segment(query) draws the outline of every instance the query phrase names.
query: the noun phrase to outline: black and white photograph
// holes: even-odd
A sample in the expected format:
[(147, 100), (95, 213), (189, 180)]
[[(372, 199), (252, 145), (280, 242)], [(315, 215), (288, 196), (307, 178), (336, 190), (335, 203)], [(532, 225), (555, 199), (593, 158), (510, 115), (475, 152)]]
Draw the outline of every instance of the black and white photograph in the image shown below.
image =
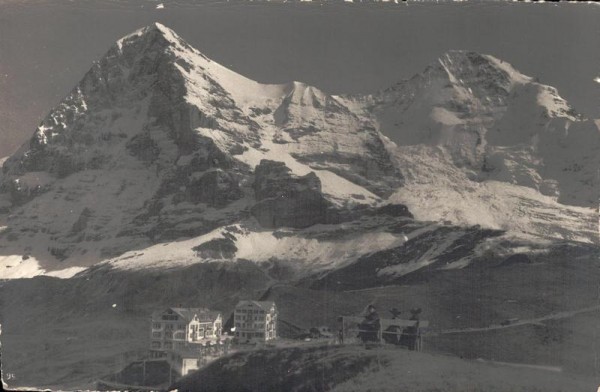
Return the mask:
[(0, 0), (0, 358), (3, 389), (22, 391), (307, 392), (600, 392), (600, 3), (567, 1), (430, 0)]

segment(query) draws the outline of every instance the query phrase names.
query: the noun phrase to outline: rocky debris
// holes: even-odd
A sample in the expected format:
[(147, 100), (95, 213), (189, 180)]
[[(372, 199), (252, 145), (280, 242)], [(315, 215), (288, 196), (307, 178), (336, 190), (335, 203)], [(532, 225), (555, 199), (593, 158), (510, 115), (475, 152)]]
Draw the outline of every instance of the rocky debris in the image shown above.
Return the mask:
[(321, 183), (318, 177), (312, 172), (304, 176), (295, 176), (285, 164), (286, 163), (267, 160), (262, 160), (255, 170), (255, 180), (253, 186), (257, 203), (251, 208), (251, 213), (263, 227), (272, 228), (286, 227), (303, 228), (319, 223), (330, 223), (334, 222), (337, 214), (333, 206), (324, 196), (321, 191)]

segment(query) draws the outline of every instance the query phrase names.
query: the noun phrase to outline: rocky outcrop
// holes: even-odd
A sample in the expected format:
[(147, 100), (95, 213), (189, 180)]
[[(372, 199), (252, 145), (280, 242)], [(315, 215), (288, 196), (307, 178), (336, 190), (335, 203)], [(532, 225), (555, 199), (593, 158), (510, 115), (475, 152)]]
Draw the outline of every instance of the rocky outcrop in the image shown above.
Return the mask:
[(239, 186), (238, 180), (236, 179), (234, 174), (221, 170), (220, 169), (208, 171), (196, 179), (191, 181), (188, 187), (188, 199), (195, 203), (201, 202), (216, 207), (223, 207), (233, 201), (241, 198), (243, 194)]
[(203, 259), (232, 259), (235, 255), (238, 249), (232, 239), (228, 238), (217, 238), (197, 246), (192, 249), (196, 252), (197, 256)]
[(330, 223), (335, 221), (337, 215), (331, 203), (325, 199), (321, 191), (321, 183), (318, 177), (312, 172), (304, 176), (297, 176), (282, 162), (263, 160), (255, 169), (255, 180), (253, 186), (257, 203), (251, 208), (251, 213), (263, 227), (270, 228), (288, 227), (303, 228), (320, 223)]
[(402, 204), (387, 204), (382, 206), (375, 209), (374, 214), (377, 215), (386, 215), (392, 217), (403, 217), (414, 218), (413, 214), (409, 210), (407, 206)]

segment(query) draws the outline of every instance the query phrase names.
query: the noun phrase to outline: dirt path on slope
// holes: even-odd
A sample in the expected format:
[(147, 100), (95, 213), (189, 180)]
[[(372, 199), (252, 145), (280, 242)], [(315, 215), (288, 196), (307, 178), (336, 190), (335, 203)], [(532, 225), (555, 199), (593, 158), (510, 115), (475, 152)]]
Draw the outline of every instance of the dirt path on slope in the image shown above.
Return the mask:
[(473, 328), (440, 330), (442, 331), (432, 333), (431, 335), (437, 335), (461, 333), (481, 332), (486, 331), (517, 327), (520, 326), (534, 324), (541, 324), (545, 321), (562, 319), (572, 317), (579, 314), (596, 311), (600, 311), (600, 304), (575, 310), (565, 311), (553, 313), (538, 318), (524, 319), (518, 320), (506, 325), (491, 325), (487, 327)]

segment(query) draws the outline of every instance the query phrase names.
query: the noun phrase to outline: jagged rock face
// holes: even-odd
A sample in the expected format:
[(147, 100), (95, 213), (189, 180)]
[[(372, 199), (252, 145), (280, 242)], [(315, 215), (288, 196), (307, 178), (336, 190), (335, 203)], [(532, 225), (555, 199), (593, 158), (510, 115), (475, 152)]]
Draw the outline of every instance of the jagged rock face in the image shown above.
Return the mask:
[(292, 194), (307, 191), (321, 193), (321, 183), (318, 177), (314, 173), (310, 173), (302, 177), (294, 176), (290, 169), (283, 162), (279, 162), (267, 160), (262, 160), (255, 170), (255, 180), (253, 186), (256, 200), (261, 201), (268, 198), (285, 198)]
[[(185, 89), (182, 78), (174, 71), (173, 54), (165, 49), (170, 45), (160, 33), (154, 30), (146, 32), (141, 39), (127, 39), (112, 48), (99, 62), (95, 62), (93, 66), (67, 98), (44, 119), (32, 138), (26, 151), (12, 157), (3, 168), (10, 174), (18, 174), (28, 171), (46, 171), (60, 178), (85, 169), (97, 169), (103, 167), (112, 158), (106, 152), (109, 148), (113, 149), (134, 137), (139, 137), (140, 125), (146, 127), (151, 124), (131, 124), (127, 127), (118, 121), (120, 117), (132, 110), (136, 112), (148, 111), (149, 102), (155, 105), (162, 95), (171, 100), (183, 95)], [(152, 141), (149, 136), (145, 135), (147, 140)]]
[[(248, 171), (244, 163), (237, 162), (211, 138), (200, 134), (197, 129), (208, 129), (233, 135), (235, 140), (256, 143), (256, 136), (251, 134), (254, 125), (236, 107), (228, 93), (197, 64), (191, 64), (190, 59), (209, 62), (165, 27), (154, 25), (121, 39), (91, 69), (63, 102), (45, 118), (30, 141), (4, 164), (1, 188), (12, 202), (12, 210), (23, 219), (16, 218), (8, 225), (12, 230), (31, 233), (27, 242), (54, 243), (40, 249), (30, 249), (41, 258), (52, 249), (61, 248), (67, 256), (95, 259), (117, 254), (132, 246), (140, 246), (160, 238), (201, 233), (222, 222), (235, 220), (231, 213), (209, 219), (199, 216), (208, 211), (221, 208), (243, 197), (240, 170)], [(84, 211), (88, 211), (87, 223), (77, 236), (70, 235), (70, 230)], [(190, 102), (190, 96), (204, 95), (207, 104), (201, 107)], [(188, 72), (195, 72), (202, 77), (192, 85)], [(248, 132), (232, 132), (232, 121), (238, 127), (244, 127)], [(183, 214), (198, 217), (194, 220), (181, 218)], [(45, 228), (52, 221), (52, 228)]]
[[(276, 142), (285, 145), (293, 156), (301, 162), (308, 164), (311, 168), (329, 170), (353, 182), (365, 187), (374, 193), (381, 196), (389, 195), (390, 190), (402, 185), (402, 174), (392, 163), (388, 152), (380, 135), (371, 121), (359, 117), (334, 98), (315, 88), (301, 83), (295, 82), (290, 86), (290, 90), (274, 113), (275, 123), (282, 129), (278, 132)], [(369, 158), (365, 160), (365, 153)]]
[(288, 227), (297, 228), (304, 228), (319, 223), (332, 223), (335, 219), (336, 213), (331, 203), (326, 200), (321, 191), (321, 182), (313, 172), (301, 177), (292, 174), (290, 169), (282, 162), (263, 160), (255, 171), (255, 180), (253, 186), (257, 203), (251, 208), (251, 213), (263, 227), (270, 228)]
[(202, 202), (212, 206), (222, 207), (237, 199), (241, 198), (243, 194), (239, 186), (238, 180), (230, 173), (220, 170), (214, 170), (205, 173), (196, 180), (193, 180), (188, 187), (190, 201), (194, 203)]

